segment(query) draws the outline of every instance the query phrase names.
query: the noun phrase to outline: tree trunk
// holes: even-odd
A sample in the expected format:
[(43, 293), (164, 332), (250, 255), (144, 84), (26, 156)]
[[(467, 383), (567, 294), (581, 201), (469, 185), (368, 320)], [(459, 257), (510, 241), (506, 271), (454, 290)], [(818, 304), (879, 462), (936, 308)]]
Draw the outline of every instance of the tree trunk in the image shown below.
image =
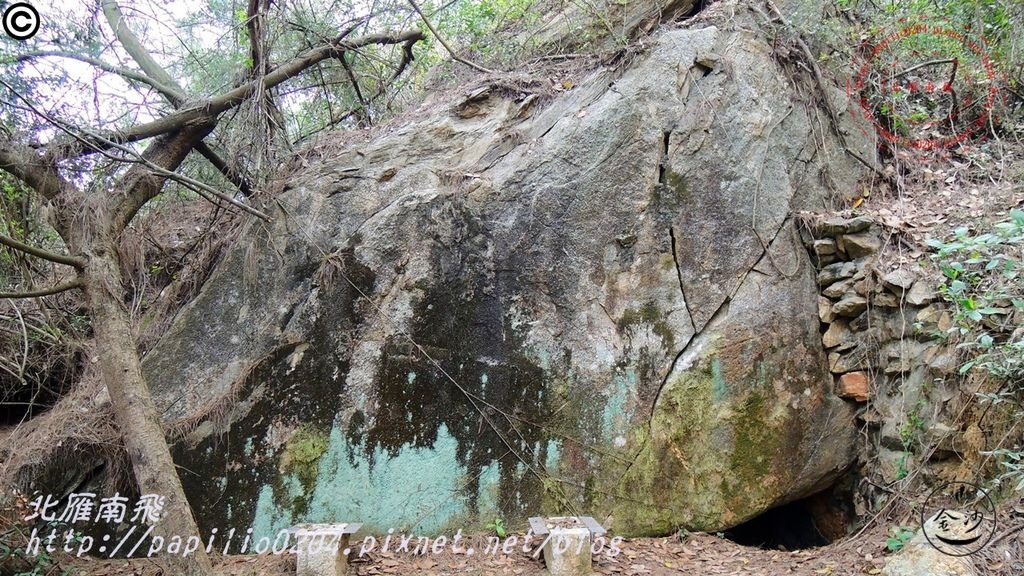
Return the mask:
[[(153, 527), (153, 535), (164, 537), (164, 548), (175, 535), (184, 541), (193, 536), (199, 536), (199, 530), (185, 495), (161, 425), (159, 415), (144, 379), (128, 312), (121, 300), (121, 275), (114, 247), (108, 244), (92, 254), (82, 276), (86, 301), (92, 320), (100, 367), (109, 392), (117, 423), (121, 431), (141, 493), (167, 497), (158, 523)], [(175, 576), (206, 576), (213, 573), (212, 565), (205, 551), (205, 542), (200, 542), (198, 549), (186, 558), (181, 554), (156, 554)], [(148, 526), (140, 526), (136, 533), (141, 535)]]

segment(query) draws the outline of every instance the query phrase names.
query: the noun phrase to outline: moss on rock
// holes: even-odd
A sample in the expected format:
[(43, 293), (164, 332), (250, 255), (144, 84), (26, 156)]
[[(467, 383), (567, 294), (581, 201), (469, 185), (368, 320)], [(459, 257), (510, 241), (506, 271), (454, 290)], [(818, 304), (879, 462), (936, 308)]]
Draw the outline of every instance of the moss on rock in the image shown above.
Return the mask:
[(292, 504), (293, 510), (300, 514), (305, 510), (316, 486), (320, 459), (327, 452), (329, 441), (327, 434), (315, 428), (304, 426), (296, 430), (288, 440), (280, 457), (280, 468), (284, 473), (293, 475), (300, 483), (303, 489), (303, 493), (295, 498)]
[(631, 327), (644, 324), (649, 325), (653, 333), (657, 335), (662, 341), (666, 350), (673, 350), (675, 345), (675, 337), (672, 330), (667, 321), (665, 315), (654, 301), (649, 301), (639, 308), (630, 308), (625, 310), (618, 324), (620, 331), (624, 332)]
[(692, 368), (670, 375), (655, 406), (649, 432), (636, 431), (630, 441), (639, 453), (614, 490), (617, 497), (614, 507), (615, 529), (621, 533), (633, 535), (656, 535), (669, 533), (683, 527), (694, 530), (717, 531), (740, 523), (776, 504), (796, 472), (790, 464), (800, 458), (800, 427), (791, 422), (796, 415), (777, 408), (780, 400), (770, 382), (778, 375), (757, 365), (741, 373), (741, 380), (728, 382), (729, 365), (738, 359), (724, 351), (705, 354)]

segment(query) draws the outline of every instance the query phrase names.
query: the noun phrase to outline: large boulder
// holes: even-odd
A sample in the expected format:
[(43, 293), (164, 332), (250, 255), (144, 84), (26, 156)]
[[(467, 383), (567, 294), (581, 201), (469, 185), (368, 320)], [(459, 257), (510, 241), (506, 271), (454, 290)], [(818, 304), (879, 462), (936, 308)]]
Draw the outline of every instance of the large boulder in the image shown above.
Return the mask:
[(566, 510), (590, 512), (625, 534), (665, 533), (676, 527), (719, 531), (825, 487), (851, 463), (856, 434), (851, 406), (835, 396), (819, 334), (815, 274), (790, 217), (794, 210), (820, 207), (831, 186), (850, 189), (859, 172), (825, 132), (824, 114), (803, 103), (750, 16), (740, 10), (725, 28), (709, 24), (659, 33), (631, 63), (592, 71), (563, 93), (552, 95), (549, 82), (526, 78), (476, 87), (454, 102), (431, 103), (394, 126), (326, 148), (293, 174), (273, 213), (273, 224), (253, 224), (145, 361), (145, 373), (169, 423), (189, 424), (175, 451), (200, 524), (213, 527), (254, 525), (257, 536), (300, 522), (362, 521), (371, 527), (436, 531), (465, 527), (476, 521)]

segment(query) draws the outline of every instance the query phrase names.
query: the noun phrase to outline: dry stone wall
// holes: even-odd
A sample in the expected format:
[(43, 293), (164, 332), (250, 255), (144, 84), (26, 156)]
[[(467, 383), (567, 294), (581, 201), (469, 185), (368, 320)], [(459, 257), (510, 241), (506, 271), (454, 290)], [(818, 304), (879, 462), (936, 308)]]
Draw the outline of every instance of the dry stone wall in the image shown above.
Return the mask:
[[(953, 326), (951, 314), (935, 289), (938, 283), (924, 262), (893, 269), (882, 264), (880, 254), (885, 244), (882, 232), (868, 216), (808, 216), (800, 232), (818, 271), (818, 308), (822, 338), (837, 395), (861, 406), (857, 419), (871, 431), (879, 449), (866, 457), (862, 474), (877, 470), (885, 483), (900, 480), (923, 459), (940, 461), (953, 455), (959, 434), (953, 413), (959, 394), (955, 350), (946, 337)], [(922, 446), (951, 448), (928, 450), (927, 458), (922, 458)]]

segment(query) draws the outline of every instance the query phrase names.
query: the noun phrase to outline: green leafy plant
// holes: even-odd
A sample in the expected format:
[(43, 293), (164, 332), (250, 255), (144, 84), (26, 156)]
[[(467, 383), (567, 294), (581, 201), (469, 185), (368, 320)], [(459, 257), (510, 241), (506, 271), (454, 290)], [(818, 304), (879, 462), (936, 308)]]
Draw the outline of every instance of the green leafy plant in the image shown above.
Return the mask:
[[(951, 330), (961, 341), (958, 347), (966, 358), (960, 368), (961, 375), (978, 369), (998, 386), (997, 391), (977, 393), (978, 399), (992, 407), (998, 407), (1014, 419), (1024, 416), (1020, 410), (1013, 410), (1024, 391), (1024, 331), (1017, 329), (1014, 319), (1024, 314), (1024, 280), (1020, 273), (1024, 256), (1024, 212), (1012, 209), (1008, 220), (995, 224), (990, 232), (972, 233), (965, 228), (957, 229), (950, 240), (930, 240), (929, 245), (937, 251), (933, 259), (944, 276), (940, 293), (952, 307), (955, 326)], [(1009, 483), (1017, 491), (1024, 490), (1024, 461), (1019, 446), (997, 446), (982, 454), (999, 459), (1000, 472), (991, 480), (997, 486)]]
[(497, 518), (494, 521), (486, 525), (487, 529), (492, 529), (499, 538), (504, 538), (506, 535), (506, 531), (501, 518)]
[(904, 451), (901, 456), (897, 463), (897, 467), (898, 465), (896, 476), (897, 480), (903, 480), (909, 476), (909, 470), (907, 466), (907, 461), (910, 456), (910, 452)]
[(914, 532), (906, 527), (898, 526), (893, 528), (891, 536), (886, 539), (885, 544), (888, 551), (893, 552), (897, 552), (903, 549), (908, 541), (914, 536)]

